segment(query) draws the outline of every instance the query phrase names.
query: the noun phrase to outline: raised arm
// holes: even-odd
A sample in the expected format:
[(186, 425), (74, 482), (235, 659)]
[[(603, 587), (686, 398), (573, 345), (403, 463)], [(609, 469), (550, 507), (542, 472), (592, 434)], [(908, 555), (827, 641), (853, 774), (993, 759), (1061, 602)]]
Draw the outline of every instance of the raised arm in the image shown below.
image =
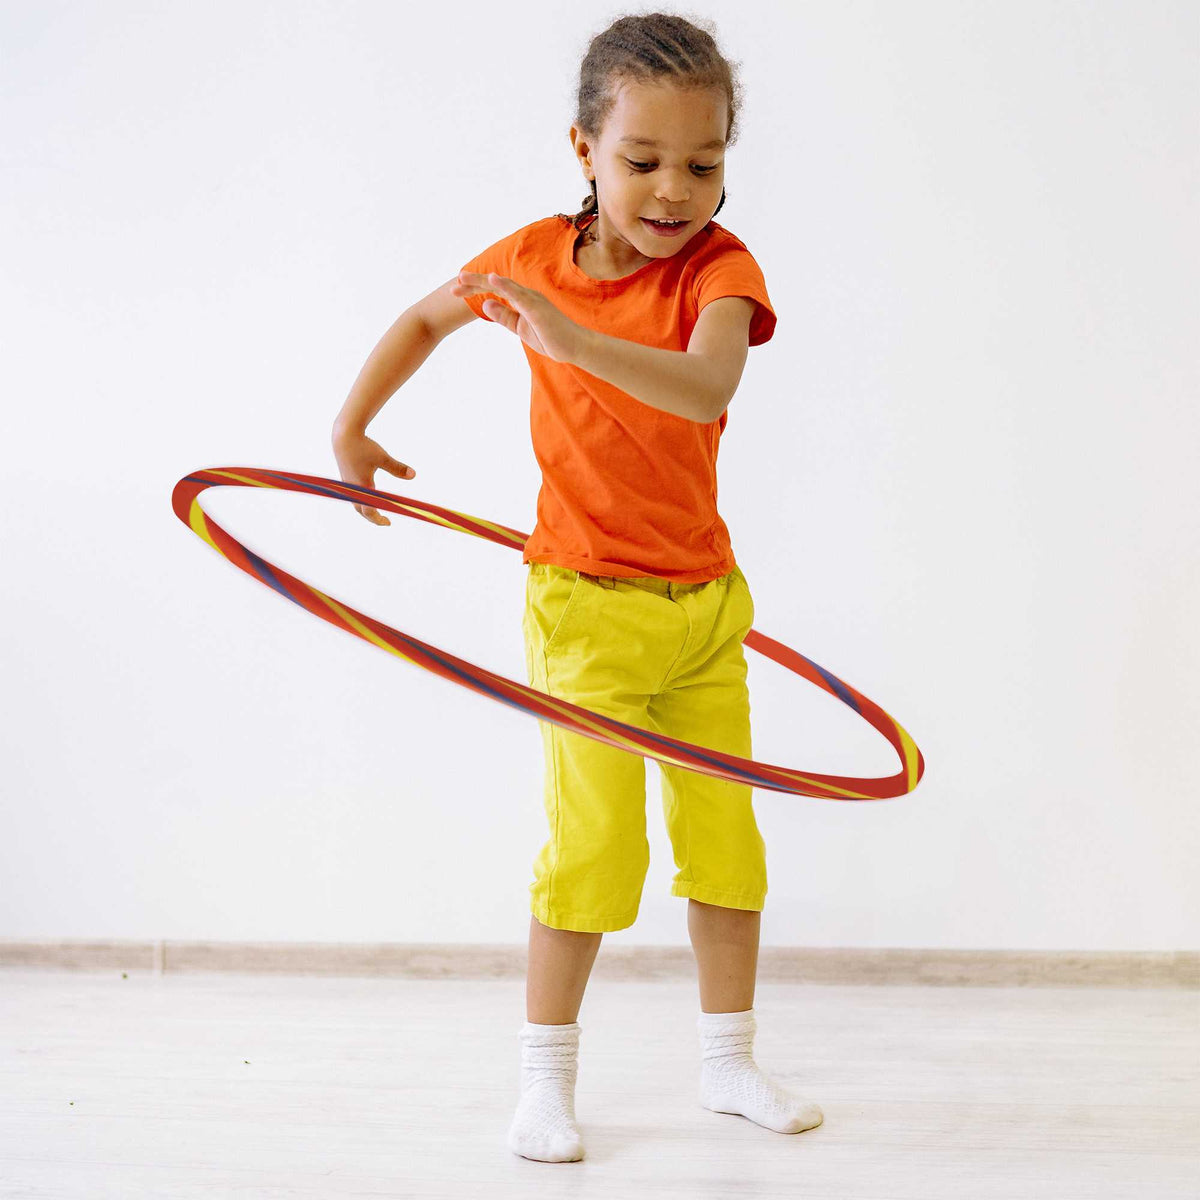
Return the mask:
[(411, 306), (400, 315), (379, 341), (364, 364), (335, 420), (334, 437), (347, 432), (362, 433), (388, 400), (415, 372), (448, 334), (476, 319), (476, 315), (465, 301), (451, 294), (450, 289), (457, 281), (456, 276)]
[[(477, 317), (464, 301), (451, 294), (450, 289), (457, 276), (403, 312), (381, 338), (362, 367), (334, 423), (330, 441), (343, 481), (374, 489), (374, 472), (381, 469), (407, 480), (416, 476), (412, 468), (397, 460), (366, 434), (366, 427), (392, 395), (416, 372), (444, 337)], [(390, 521), (368, 505), (354, 505), (355, 510), (374, 524), (389, 525)]]

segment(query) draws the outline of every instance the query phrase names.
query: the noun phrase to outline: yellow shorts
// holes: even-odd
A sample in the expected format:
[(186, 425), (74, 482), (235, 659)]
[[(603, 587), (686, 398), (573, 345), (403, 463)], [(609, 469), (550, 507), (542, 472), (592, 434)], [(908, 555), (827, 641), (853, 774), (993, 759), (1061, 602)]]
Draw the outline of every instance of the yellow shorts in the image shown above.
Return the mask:
[[(547, 563), (530, 562), (523, 622), (529, 686), (627, 723), (736, 756), (752, 757), (747, 667), (742, 641), (753, 622), (755, 604), (741, 569), (705, 583), (683, 584), (651, 576), (623, 577), (589, 574)], [(616, 931), (634, 924), (649, 863), (646, 823), (645, 758), (541, 720), (545, 762), (544, 802), (551, 834), (535, 858), (530, 911), (544, 926), (584, 932)], [(754, 817), (751, 787), (656, 761), (661, 774), (664, 814), (676, 865), (670, 894), (731, 908), (762, 911), (767, 890), (765, 846)]]

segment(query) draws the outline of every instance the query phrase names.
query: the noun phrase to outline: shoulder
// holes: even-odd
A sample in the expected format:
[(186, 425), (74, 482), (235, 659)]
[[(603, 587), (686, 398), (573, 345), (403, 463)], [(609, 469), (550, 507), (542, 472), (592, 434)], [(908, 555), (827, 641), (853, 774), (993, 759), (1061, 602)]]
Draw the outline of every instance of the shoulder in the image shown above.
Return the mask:
[[(744, 298), (754, 302), (749, 331), (749, 346), (759, 345), (772, 337), (777, 320), (760, 265), (742, 240), (723, 226), (711, 221), (697, 240), (703, 239), (692, 259), (693, 268), (692, 285), (695, 306), (698, 312), (714, 301), (726, 297)], [(746, 306), (725, 306), (726, 310), (737, 313), (740, 320)]]
[(731, 242), (745, 249), (745, 243), (729, 229), (719, 224), (714, 220), (710, 220), (705, 229), (710, 232), (710, 238), (720, 244), (725, 244)]
[(694, 287), (701, 293), (719, 290), (732, 283), (751, 283), (765, 294), (766, 280), (760, 265), (743, 240), (724, 227), (711, 222), (695, 239), (697, 244), (688, 264)]
[(753, 260), (753, 256), (745, 242), (730, 230), (711, 220), (698, 237), (699, 244), (693, 258), (698, 267), (720, 259), (732, 256), (745, 256)]
[(519, 249), (526, 246), (536, 246), (551, 241), (568, 223), (556, 217), (549, 217), (536, 220), (495, 238), (489, 245), (494, 248)]
[(521, 245), (534, 249), (559, 242), (571, 228), (570, 219), (559, 215), (553, 215), (535, 220), (517, 230), (512, 236), (518, 239)]
[(541, 218), (523, 225), (506, 236), (496, 245), (503, 245), (514, 261), (522, 258), (534, 263), (540, 259), (553, 259), (561, 242), (571, 227), (569, 218), (551, 216)]

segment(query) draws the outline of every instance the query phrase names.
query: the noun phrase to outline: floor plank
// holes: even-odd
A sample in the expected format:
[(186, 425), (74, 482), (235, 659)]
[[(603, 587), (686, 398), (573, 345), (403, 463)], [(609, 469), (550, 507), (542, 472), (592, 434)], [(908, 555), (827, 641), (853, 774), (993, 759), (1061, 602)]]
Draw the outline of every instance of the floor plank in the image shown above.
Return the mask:
[(699, 1071), (696, 989), (677, 982), (591, 982), (584, 1001), (576, 1107), (588, 1157), (577, 1163), (539, 1164), (514, 1156), (503, 1144), (519, 1088), (517, 1031), (524, 1019), (524, 982), (180, 973), (95, 972), (0, 967), (0, 1198), (346, 1197), (547, 1197), (836, 1200), (1187, 1198), (1200, 1197), (1200, 995), (1193, 990), (1133, 988), (1017, 988), (758, 984), (756, 1058), (767, 1074), (824, 1109), (824, 1125), (795, 1135), (779, 1135), (739, 1116), (707, 1112), (696, 1103)]

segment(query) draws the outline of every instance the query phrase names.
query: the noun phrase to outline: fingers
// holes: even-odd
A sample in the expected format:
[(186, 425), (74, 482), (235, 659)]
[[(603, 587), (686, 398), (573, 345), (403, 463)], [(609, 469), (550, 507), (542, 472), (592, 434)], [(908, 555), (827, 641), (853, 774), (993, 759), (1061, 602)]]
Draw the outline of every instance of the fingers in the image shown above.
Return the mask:
[(510, 278), (494, 273), (480, 273), (461, 271), (458, 277), (458, 281), (451, 290), (455, 291), (459, 287), (474, 291), (527, 290)]
[[(384, 469), (400, 478), (410, 479), (415, 477), (415, 471), (409, 466), (389, 456), (382, 465)], [(377, 510), (364, 504), (352, 506), (366, 519), (377, 525), (389, 526), (392, 522)], [(373, 478), (364, 485), (374, 487)]]
[(488, 288), (494, 292), (504, 296), (515, 304), (519, 303), (517, 295), (526, 291), (523, 287), (511, 279), (493, 273), (486, 277)]

